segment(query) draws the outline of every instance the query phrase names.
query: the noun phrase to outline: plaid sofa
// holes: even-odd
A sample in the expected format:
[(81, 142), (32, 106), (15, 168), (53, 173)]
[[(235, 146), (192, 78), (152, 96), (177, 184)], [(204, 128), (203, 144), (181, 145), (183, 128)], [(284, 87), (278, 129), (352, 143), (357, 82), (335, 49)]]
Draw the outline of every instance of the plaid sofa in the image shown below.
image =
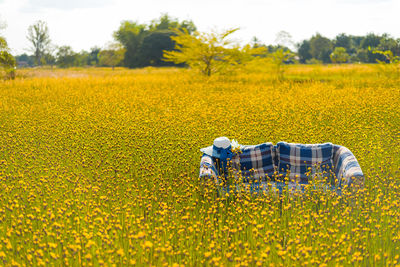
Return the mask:
[(249, 146), (242, 146), (239, 152), (234, 154), (227, 164), (223, 164), (217, 159), (203, 153), (200, 165), (200, 177), (206, 177), (212, 179), (218, 184), (227, 185), (228, 180), (242, 181), (245, 184), (261, 186), (271, 185), (281, 190), (286, 183), (292, 189), (300, 188), (303, 185), (308, 184), (310, 180), (315, 178), (328, 180), (331, 185), (339, 188), (345, 185), (349, 185), (353, 183), (364, 183), (364, 178), (363, 173), (357, 160), (350, 150), (342, 146), (329, 143), (319, 144), (299, 144), (295, 143), (279, 142), (275, 146), (271, 143), (266, 143)]

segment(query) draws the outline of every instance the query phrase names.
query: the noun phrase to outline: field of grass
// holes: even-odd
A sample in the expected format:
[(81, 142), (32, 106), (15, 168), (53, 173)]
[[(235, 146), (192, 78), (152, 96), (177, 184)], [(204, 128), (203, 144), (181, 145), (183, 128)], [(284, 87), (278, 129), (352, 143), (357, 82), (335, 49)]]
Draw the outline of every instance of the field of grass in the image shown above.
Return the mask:
[[(380, 266), (400, 264), (400, 80), (383, 75), (372, 65), (348, 65), (344, 66), (290, 66), (283, 81), (278, 82), (268, 73), (259, 72), (206, 79), (180, 69), (153, 69), (131, 70), (117, 69), (25, 70), (18, 73), (21, 77), (13, 81), (0, 81), (0, 265), (17, 266), (64, 265), (68, 266), (137, 265), (236, 266), (353, 265)], [(235, 199), (218, 198), (212, 188), (206, 187), (198, 180), (201, 147), (209, 146), (218, 135), (233, 138), (244, 144), (282, 141), (304, 143), (330, 142), (348, 147), (356, 156), (366, 177), (365, 188), (356, 194), (345, 193), (339, 197), (331, 192), (316, 192), (302, 197), (241, 195)]]

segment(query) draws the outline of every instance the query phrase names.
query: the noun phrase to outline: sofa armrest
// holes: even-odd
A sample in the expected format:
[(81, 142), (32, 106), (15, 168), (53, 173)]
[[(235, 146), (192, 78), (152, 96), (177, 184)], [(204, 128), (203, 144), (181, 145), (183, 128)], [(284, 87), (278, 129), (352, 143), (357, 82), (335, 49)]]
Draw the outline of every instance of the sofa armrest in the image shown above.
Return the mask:
[(199, 177), (202, 178), (207, 178), (211, 180), (213, 180), (218, 183), (218, 172), (216, 168), (213, 160), (212, 157), (205, 154), (203, 154), (200, 164), (200, 172)]
[(356, 158), (353, 154), (348, 148), (341, 146), (335, 145), (334, 147), (333, 162), (337, 179), (339, 179), (339, 186), (345, 185), (349, 186), (353, 184), (359, 187), (363, 187), (364, 181), (364, 176), (359, 164)]

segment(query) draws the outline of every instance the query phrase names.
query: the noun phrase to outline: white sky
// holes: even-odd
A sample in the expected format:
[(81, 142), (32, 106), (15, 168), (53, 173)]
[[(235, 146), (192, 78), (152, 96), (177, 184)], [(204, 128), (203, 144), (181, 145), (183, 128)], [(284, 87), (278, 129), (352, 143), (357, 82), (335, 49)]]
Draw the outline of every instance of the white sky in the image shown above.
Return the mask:
[(331, 39), (341, 32), (356, 35), (364, 35), (370, 32), (381, 34), (386, 32), (395, 37), (400, 38), (399, 16), (400, 6), (400, 0), (245, 0), (203, 0), (199, 1), (189, 0), (43, 0), (0, 0), (0, 19), (6, 22), (8, 27), (0, 33), (5, 36), (13, 53), (18, 54), (25, 52), (30, 45), (26, 38), (27, 28), (37, 20), (45, 20), (48, 24), (53, 45), (70, 45), (75, 51), (88, 50), (95, 45), (104, 46), (107, 42), (112, 41), (112, 33), (117, 30), (122, 20), (133, 20), (142, 23), (147, 23), (153, 19), (160, 17), (161, 13), (166, 13), (181, 20), (192, 19), (200, 31), (208, 31), (215, 28), (221, 30), (240, 26), (240, 31), (235, 33), (235, 37), (243, 42), (250, 42), (253, 36), (257, 36), (262, 42), (273, 45), (278, 32), (282, 30), (289, 32), (295, 42), (307, 39), (317, 32)]

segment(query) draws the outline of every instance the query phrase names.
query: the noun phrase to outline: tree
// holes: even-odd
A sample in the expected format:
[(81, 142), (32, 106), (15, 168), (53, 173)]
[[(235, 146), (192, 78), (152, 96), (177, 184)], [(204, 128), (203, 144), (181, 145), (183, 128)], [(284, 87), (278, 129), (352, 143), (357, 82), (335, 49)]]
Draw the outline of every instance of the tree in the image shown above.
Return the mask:
[(374, 33), (370, 33), (366, 35), (361, 42), (360, 47), (361, 45), (361, 48), (367, 49), (368, 47), (375, 48), (380, 44), (381, 36), (377, 35), (374, 34)]
[(122, 62), (124, 56), (125, 50), (120, 44), (117, 44), (113, 43), (115, 44), (111, 44), (105, 49), (100, 51), (98, 55), (99, 57), (99, 64), (103, 66), (107, 66), (112, 67), (113, 70), (115, 66), (116, 66)]
[(36, 65), (41, 65), (46, 62), (44, 62), (44, 56), (47, 51), (49, 48), (51, 40), (50, 39), (49, 34), (49, 30), (46, 22), (39, 20), (34, 24), (30, 26), (29, 25), (27, 38), (31, 43), (32, 45), (31, 50), (34, 54)]
[(333, 46), (331, 41), (327, 38), (322, 36), (318, 33), (310, 39), (310, 52), (313, 58), (320, 60), (324, 63), (329, 63), (330, 61), (330, 55), (332, 52), (332, 48)]
[[(375, 49), (378, 51), (390, 51), (394, 54), (392, 55), (400, 55), (400, 43), (397, 42), (394, 38), (390, 37), (391, 36), (387, 34), (383, 34), (380, 40), (380, 42), (377, 48)], [(386, 56), (385, 58), (387, 58)]]
[(89, 52), (83, 50), (80, 52), (75, 54), (74, 66), (83, 67), (88, 65), (89, 59)]
[(123, 21), (118, 30), (114, 34), (114, 39), (118, 42), (122, 44), (125, 49), (124, 61), (124, 65), (131, 68), (148, 66), (151, 65), (159, 66), (169, 64), (161, 60), (161, 56), (164, 50), (172, 50), (174, 46), (174, 42), (172, 41), (171, 37), (175, 35), (175, 30), (181, 31), (185, 30), (190, 34), (196, 30), (196, 28), (193, 22), (187, 20), (180, 22), (176, 19), (171, 17), (167, 14), (163, 14), (159, 19), (152, 20), (149, 25), (141, 24), (131, 21)]
[(303, 42), (298, 45), (298, 54), (300, 63), (305, 63), (312, 58), (312, 56), (310, 50), (311, 50), (310, 43), (308, 40), (303, 40)]
[(360, 63), (361, 62), (368, 62), (368, 55), (369, 51), (367, 49), (363, 49), (361, 48), (357, 50), (356, 55), (356, 56)]
[(176, 30), (177, 36), (170, 37), (175, 41), (175, 51), (164, 51), (164, 60), (168, 62), (173, 62), (176, 64), (180, 64), (185, 63), (191, 68), (199, 71), (206, 76), (210, 76), (214, 74), (229, 72), (239, 65), (244, 65), (252, 59), (255, 54), (260, 53), (260, 49), (265, 50), (262, 48), (253, 48), (249, 45), (242, 48), (238, 46), (234, 46), (232, 41), (227, 38), (239, 29), (231, 29), (218, 33), (214, 32), (210, 33), (204, 33), (196, 32), (192, 35), (189, 34), (187, 30), (180, 31)]
[[(6, 74), (6, 78), (14, 79), (15, 77), (15, 72), (16, 62), (15, 58), (11, 55), (6, 39), (0, 35), (0, 69), (4, 70)], [(6, 23), (1, 21), (0, 22), (0, 30), (6, 28)]]
[(118, 30), (114, 34), (114, 39), (123, 45), (125, 49), (124, 61), (124, 65), (130, 68), (139, 67), (139, 52), (144, 38), (147, 33), (146, 30), (146, 25), (131, 21), (123, 21), (120, 26)]
[(330, 58), (333, 63), (339, 63), (339, 64), (347, 62), (349, 59), (349, 55), (344, 47), (336, 47), (334, 51), (330, 54)]
[(161, 66), (174, 65), (174, 62), (167, 62), (163, 60), (163, 51), (172, 51), (175, 46), (175, 42), (170, 38), (177, 35), (176, 33), (170, 30), (158, 30), (153, 32), (152, 32), (145, 37), (141, 46), (139, 60), (140, 58), (140, 66)]
[(43, 57), (45, 62), (47, 62), (45, 63), (51, 66), (52, 69), (53, 67), (56, 63), (56, 57), (51, 53), (45, 53)]
[(8, 45), (5, 39), (1, 35), (0, 37), (0, 68), (2, 68), (6, 73), (6, 77), (9, 78), (14, 79), (15, 77), (15, 71), (16, 61), (14, 57), (11, 54), (9, 50)]
[(62, 68), (65, 68), (74, 66), (75, 62), (75, 58), (76, 54), (72, 49), (70, 46), (61, 46), (60, 48), (59, 46), (56, 56), (57, 60), (57, 65)]
[(352, 41), (351, 37), (345, 34), (346, 33), (342, 33), (338, 35), (335, 38), (334, 42), (335, 48), (338, 47), (342, 47), (346, 49), (346, 51), (349, 51), (352, 47)]
[(24, 54), (18, 55), (15, 57), (17, 64), (18, 67), (30, 67), (34, 66), (34, 60), (33, 56), (27, 55), (25, 52)]
[(400, 56), (395, 56), (391, 50), (382, 51), (378, 50), (375, 50), (371, 53), (382, 55), (385, 59), (385, 61), (377, 60), (379, 64), (381, 70), (385, 75), (390, 77), (393, 74), (395, 74), (397, 78), (400, 77)]
[(277, 76), (279, 80), (283, 80), (284, 76), (284, 64), (290, 61), (294, 60), (294, 56), (296, 55), (289, 50), (286, 50), (282, 48), (279, 48), (279, 49), (272, 53), (271, 54), (272, 63), (275, 69)]
[(160, 18), (153, 20), (152, 21), (148, 27), (149, 31), (157, 31), (162, 30), (160, 31), (167, 30), (172, 30), (177, 29), (181, 31), (185, 28), (189, 34), (190, 34), (196, 31), (196, 27), (192, 21), (190, 20), (185, 20), (180, 23), (178, 19), (170, 17), (168, 14), (162, 14)]
[(91, 48), (89, 53), (87, 65), (94, 65), (94, 66), (98, 65), (99, 62), (98, 55), (101, 50), (99, 47), (96, 46)]
[(376, 63), (378, 59), (379, 60), (385, 60), (385, 56), (378, 54), (372, 52), (376, 49), (377, 49), (381, 41), (382, 37), (373, 33), (368, 33), (362, 40), (360, 44), (360, 48), (365, 49), (367, 52), (367, 60), (363, 62), (372, 63)]

